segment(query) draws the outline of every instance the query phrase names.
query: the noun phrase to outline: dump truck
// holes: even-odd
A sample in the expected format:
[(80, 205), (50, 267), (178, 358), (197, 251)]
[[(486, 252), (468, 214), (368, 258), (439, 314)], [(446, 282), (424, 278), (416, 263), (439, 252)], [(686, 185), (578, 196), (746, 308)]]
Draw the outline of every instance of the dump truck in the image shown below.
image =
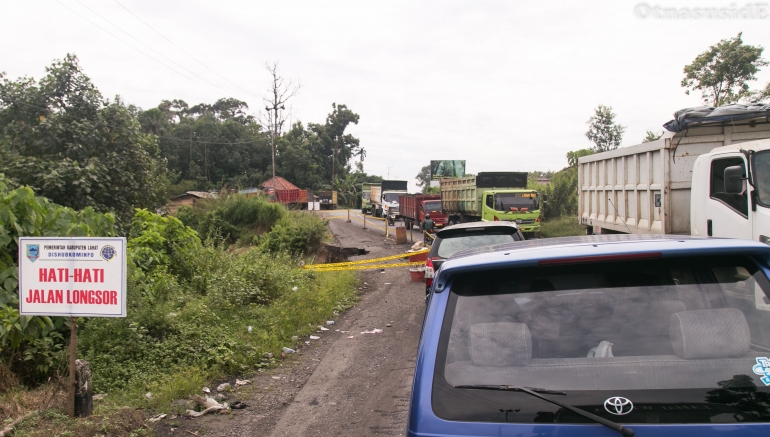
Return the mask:
[(587, 227), (587, 233), (600, 234), (626, 233), (635, 234), (683, 234), (747, 239), (770, 243), (770, 122), (770, 105), (763, 105), (766, 109), (752, 113), (751, 107), (741, 110), (744, 105), (729, 105), (728, 107), (710, 108), (711, 112), (694, 116), (692, 111), (706, 108), (689, 108), (675, 113), (675, 119), (665, 125), (669, 131), (658, 140), (583, 157), (578, 160), (578, 221)]
[(399, 214), (399, 195), (407, 193), (407, 181), (387, 180), (383, 180), (380, 186), (380, 193), (376, 199), (372, 196), (372, 201), (375, 206), (373, 212), (373, 216), (387, 218), (389, 223), (392, 225)]
[(377, 186), (380, 184), (368, 183), (361, 183), (361, 209), (363, 214), (367, 214), (371, 212), (372, 207), (371, 196), (371, 189), (373, 186)]
[(370, 199), (371, 205), (369, 209), (369, 214), (370, 212), (372, 216), (376, 216), (377, 211), (380, 206), (381, 190), (381, 184), (376, 184), (371, 186), (370, 191)]
[(320, 205), (320, 209), (325, 210), (332, 210), (337, 208), (338, 201), (337, 200), (337, 191), (323, 191), (315, 193), (319, 199)]
[(420, 228), (425, 219), (425, 215), (429, 214), (437, 228), (445, 226), (448, 218), (441, 210), (441, 198), (439, 194), (408, 194), (399, 196), (399, 208), (400, 210), (399, 217), (403, 219), (406, 229), (411, 229), (414, 227)]
[(285, 205), (291, 209), (306, 209), (308, 205), (308, 190), (290, 189), (286, 190), (275, 190), (275, 199), (280, 203)]
[(471, 175), (460, 178), (440, 179), (440, 191), (442, 206), (442, 211), (446, 214), (449, 225), (475, 221), (513, 221), (517, 223), (525, 238), (531, 238), (539, 234), (541, 218), (542, 196), (535, 191), (526, 189), (527, 181), (527, 172), (482, 172), (475, 176)]

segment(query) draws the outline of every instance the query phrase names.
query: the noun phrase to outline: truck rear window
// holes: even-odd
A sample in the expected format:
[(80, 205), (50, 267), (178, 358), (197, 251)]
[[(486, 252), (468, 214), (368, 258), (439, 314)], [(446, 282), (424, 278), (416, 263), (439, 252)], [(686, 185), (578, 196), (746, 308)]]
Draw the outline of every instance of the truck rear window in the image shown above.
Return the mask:
[[(434, 377), (433, 410), (438, 416), (449, 420), (528, 423), (584, 423), (588, 420), (521, 392), (460, 388), (456, 386), (483, 385), (536, 387), (563, 393), (546, 395), (614, 421), (624, 423), (709, 423), (770, 421), (770, 305), (768, 280), (752, 259), (728, 256), (651, 260), (582, 265), (553, 266), (469, 273), (452, 279), (438, 350)], [(627, 399), (633, 408), (620, 415), (610, 413), (606, 401), (617, 396)]]
[(436, 255), (442, 258), (448, 258), (456, 253), (467, 249), (511, 243), (519, 240), (518, 234), (504, 233), (496, 234), (475, 235), (471, 234), (459, 234), (440, 239), (437, 243)]

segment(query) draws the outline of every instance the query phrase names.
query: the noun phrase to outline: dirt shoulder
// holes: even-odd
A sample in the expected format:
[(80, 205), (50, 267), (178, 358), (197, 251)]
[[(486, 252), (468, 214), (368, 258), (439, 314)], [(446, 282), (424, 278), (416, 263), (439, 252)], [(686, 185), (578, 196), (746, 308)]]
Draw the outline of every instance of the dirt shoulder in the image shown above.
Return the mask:
[[(242, 401), (249, 407), (224, 416), (213, 415), (193, 420), (178, 418), (161, 422), (155, 429), (161, 435), (251, 436), (320, 436), (403, 435), (405, 431), (411, 385), (424, 308), (423, 283), (411, 282), (408, 272), (401, 268), (382, 271), (361, 271), (360, 276), (363, 290), (358, 304), (336, 318), (329, 330), (316, 333), (320, 340), (303, 340), (297, 354), (289, 355), (279, 366), (249, 377), (254, 383), (228, 395), (227, 402)], [(401, 253), (409, 246), (398, 246), (385, 239), (383, 233), (375, 228), (364, 231), (359, 223), (333, 218), (330, 223), (330, 229), (342, 246), (366, 248), (371, 253), (351, 259), (366, 259)], [(382, 334), (361, 334), (375, 328), (383, 330)]]

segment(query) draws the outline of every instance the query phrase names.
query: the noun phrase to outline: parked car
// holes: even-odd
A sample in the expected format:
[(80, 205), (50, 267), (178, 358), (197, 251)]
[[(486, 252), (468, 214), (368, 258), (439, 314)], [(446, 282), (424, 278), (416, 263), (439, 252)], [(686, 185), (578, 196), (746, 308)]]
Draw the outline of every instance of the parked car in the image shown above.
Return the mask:
[(496, 222), (474, 222), (459, 224), (447, 227), (436, 232), (426, 264), (425, 283), (427, 296), (435, 273), (446, 259), (458, 252), (477, 247), (502, 244), (525, 240), (516, 222), (503, 221)]
[(472, 435), (549, 436), (757, 436), (770, 434), (770, 281), (770, 246), (745, 240), (663, 236), (602, 235), (525, 241), (461, 252), (444, 262), (434, 279), (418, 351), (408, 421), (408, 436), (468, 436)]

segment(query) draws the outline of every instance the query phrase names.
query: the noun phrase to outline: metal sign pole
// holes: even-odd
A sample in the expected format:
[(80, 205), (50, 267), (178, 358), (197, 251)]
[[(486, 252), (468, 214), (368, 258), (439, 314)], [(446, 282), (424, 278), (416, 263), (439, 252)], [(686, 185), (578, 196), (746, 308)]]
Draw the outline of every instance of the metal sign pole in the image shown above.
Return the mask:
[(75, 405), (76, 383), (76, 359), (77, 337), (77, 317), (71, 317), (70, 334), (69, 375), (68, 400), (68, 414), (71, 418), (75, 418)]
[(350, 208), (348, 208), (347, 211), (347, 219), (346, 223), (351, 223), (350, 216)]

